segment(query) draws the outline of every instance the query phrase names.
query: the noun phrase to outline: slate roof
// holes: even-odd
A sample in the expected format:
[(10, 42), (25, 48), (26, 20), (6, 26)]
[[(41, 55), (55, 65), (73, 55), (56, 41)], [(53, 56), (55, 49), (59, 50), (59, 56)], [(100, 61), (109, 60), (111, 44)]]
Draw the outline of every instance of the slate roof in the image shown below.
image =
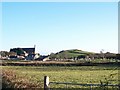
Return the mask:
[(35, 48), (21, 48), (25, 51), (27, 52), (25, 53), (34, 54), (35, 52)]
[(35, 48), (12, 48), (14, 49), (10, 49), (10, 52), (13, 52), (11, 51), (15, 52), (16, 52), (16, 50), (22, 49), (24, 51), (29, 54), (34, 54), (35, 52)]

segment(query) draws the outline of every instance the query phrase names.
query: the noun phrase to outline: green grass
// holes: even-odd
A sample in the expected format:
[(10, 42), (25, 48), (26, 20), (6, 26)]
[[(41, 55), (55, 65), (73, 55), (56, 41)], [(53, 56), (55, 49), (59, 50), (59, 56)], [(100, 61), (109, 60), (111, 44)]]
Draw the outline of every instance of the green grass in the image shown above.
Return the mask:
[[(17, 77), (16, 79), (20, 77), (22, 77), (27, 78), (30, 82), (35, 84), (39, 83), (41, 84), (40, 88), (43, 88), (43, 84), (44, 76), (49, 76), (51, 82), (65, 82), (80, 83), (84, 84), (91, 83), (97, 83), (99, 84), (101, 80), (104, 84), (107, 80), (109, 83), (110, 84), (118, 84), (118, 67), (116, 66), (70, 66), (72, 67), (64, 66), (65, 67), (61, 66), (38, 66), (40, 67), (34, 66), (1, 66), (3, 71), (5, 70), (9, 71), (10, 70), (14, 71), (14, 73), (15, 73)], [(51, 84), (50, 87), (57, 88), (63, 88), (67, 86), (63, 85), (59, 85)], [(70, 87), (77, 88), (74, 86), (68, 86)]]

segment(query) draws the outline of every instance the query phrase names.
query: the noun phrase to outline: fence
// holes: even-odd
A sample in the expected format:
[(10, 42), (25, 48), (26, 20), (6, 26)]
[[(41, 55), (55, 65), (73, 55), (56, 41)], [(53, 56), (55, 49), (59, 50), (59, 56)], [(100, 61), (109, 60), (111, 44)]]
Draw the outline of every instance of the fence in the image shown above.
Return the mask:
[(98, 86), (103, 87), (108, 86), (117, 87), (117, 90), (120, 90), (120, 85), (116, 84), (82, 84), (76, 83), (62, 82), (51, 82), (49, 81), (49, 77), (48, 76), (44, 76), (44, 90), (50, 90), (50, 84), (65, 84), (67, 89), (67, 85), (72, 85), (85, 86), (89, 86), (90, 88), (90, 90), (92, 90), (93, 86)]

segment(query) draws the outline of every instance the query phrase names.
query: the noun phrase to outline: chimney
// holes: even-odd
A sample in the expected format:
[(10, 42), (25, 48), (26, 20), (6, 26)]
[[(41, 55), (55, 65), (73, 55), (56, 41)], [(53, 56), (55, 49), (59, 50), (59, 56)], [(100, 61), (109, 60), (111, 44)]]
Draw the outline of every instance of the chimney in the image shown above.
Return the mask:
[(37, 45), (34, 45), (34, 49), (36, 46)]
[[(36, 45), (34, 45), (34, 50), (36, 47)], [(35, 52), (34, 51), (34, 53), (35, 53)]]

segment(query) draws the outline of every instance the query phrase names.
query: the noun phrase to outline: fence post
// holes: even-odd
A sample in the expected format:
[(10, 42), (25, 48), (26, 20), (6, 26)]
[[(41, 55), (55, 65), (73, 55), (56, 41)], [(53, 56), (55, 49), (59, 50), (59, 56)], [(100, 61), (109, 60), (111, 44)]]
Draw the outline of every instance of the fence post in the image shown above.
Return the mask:
[(44, 76), (44, 90), (49, 90), (49, 77), (48, 76)]
[(92, 90), (92, 85), (90, 85), (90, 90)]

